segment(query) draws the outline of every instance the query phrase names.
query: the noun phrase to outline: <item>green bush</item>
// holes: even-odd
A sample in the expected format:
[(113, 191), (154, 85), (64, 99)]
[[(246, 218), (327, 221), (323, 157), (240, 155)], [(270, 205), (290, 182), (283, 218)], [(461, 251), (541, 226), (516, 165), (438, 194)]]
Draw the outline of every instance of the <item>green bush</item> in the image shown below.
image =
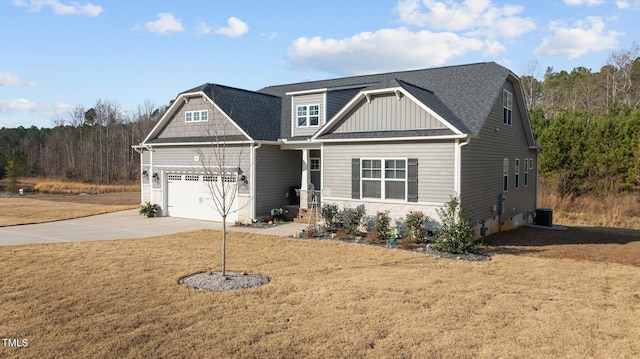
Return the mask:
[(283, 208), (275, 208), (271, 210), (271, 215), (274, 221), (286, 221), (290, 220), (289, 215), (287, 210)]
[(407, 237), (411, 238), (417, 243), (423, 243), (427, 241), (428, 232), (427, 225), (430, 219), (430, 218), (420, 211), (410, 211), (407, 215), (404, 224), (407, 229)]
[(347, 232), (351, 235), (357, 236), (361, 234), (359, 228), (362, 223), (365, 213), (364, 209), (360, 207), (354, 208), (345, 208), (343, 214), (343, 221), (344, 219), (343, 225)]
[(473, 240), (470, 222), (463, 217), (463, 213), (457, 198), (452, 196), (450, 201), (446, 203), (444, 208), (436, 210), (440, 218), (441, 223), (441, 227), (434, 231), (434, 249), (443, 252), (458, 254), (468, 253), (478, 248), (478, 242)]
[(322, 217), (324, 221), (326, 229), (329, 231), (335, 231), (339, 229), (343, 226), (343, 213), (339, 210), (337, 205), (333, 204), (325, 204), (321, 210)]
[(383, 212), (377, 212), (374, 225), (374, 230), (378, 235), (381, 240), (387, 241), (390, 237), (389, 226), (390, 222), (389, 211), (385, 211)]

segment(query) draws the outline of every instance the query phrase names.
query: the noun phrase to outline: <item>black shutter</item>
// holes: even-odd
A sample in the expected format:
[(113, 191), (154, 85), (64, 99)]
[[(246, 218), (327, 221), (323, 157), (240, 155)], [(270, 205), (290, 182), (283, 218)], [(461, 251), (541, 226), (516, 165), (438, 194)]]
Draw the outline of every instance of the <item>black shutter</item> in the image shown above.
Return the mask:
[(352, 171), (352, 199), (360, 199), (360, 159), (358, 158), (352, 158), (352, 165), (351, 163)]
[(418, 202), (418, 158), (408, 158), (407, 177), (407, 187), (408, 185), (407, 191), (408, 195), (407, 202)]

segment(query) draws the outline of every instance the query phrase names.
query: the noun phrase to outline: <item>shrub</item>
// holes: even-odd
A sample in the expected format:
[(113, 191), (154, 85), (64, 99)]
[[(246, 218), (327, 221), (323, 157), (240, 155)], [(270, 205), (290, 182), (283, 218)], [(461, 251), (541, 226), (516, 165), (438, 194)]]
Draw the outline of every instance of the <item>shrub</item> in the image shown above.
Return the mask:
[(377, 233), (381, 240), (387, 241), (390, 236), (389, 227), (390, 219), (388, 210), (383, 212), (377, 212), (375, 219), (374, 227), (374, 231)]
[(325, 224), (326, 229), (330, 231), (335, 231), (342, 227), (343, 217), (343, 213), (339, 210), (337, 205), (333, 204), (327, 204), (322, 207), (321, 213)]
[(337, 239), (341, 241), (345, 241), (349, 239), (349, 234), (346, 229), (342, 228), (341, 228), (336, 231), (336, 235)]
[(289, 219), (287, 210), (283, 208), (275, 208), (271, 210), (271, 215), (274, 221), (286, 221)]
[(377, 232), (371, 231), (373, 232), (368, 232), (366, 236), (366, 240), (368, 244), (380, 244), (382, 241), (379, 233)]
[(350, 235), (356, 236), (360, 234), (359, 228), (362, 223), (365, 213), (365, 211), (360, 207), (354, 208), (344, 208), (344, 227)]
[(312, 226), (308, 226), (305, 230), (305, 234), (307, 238), (314, 238), (318, 237), (319, 233), (318, 228), (317, 230), (316, 226), (310, 225)]
[(406, 236), (411, 238), (418, 243), (422, 243), (426, 242), (428, 233), (427, 224), (429, 222), (430, 218), (420, 211), (410, 211), (407, 215), (404, 224), (408, 231)]
[(443, 252), (458, 254), (467, 253), (478, 248), (478, 243), (472, 239), (472, 234), (470, 222), (463, 217), (463, 213), (457, 198), (452, 196), (450, 201), (446, 203), (444, 208), (437, 210), (442, 226), (434, 231), (434, 249)]
[(412, 250), (414, 245), (415, 241), (413, 237), (406, 237), (398, 241), (398, 246), (402, 249), (408, 250)]

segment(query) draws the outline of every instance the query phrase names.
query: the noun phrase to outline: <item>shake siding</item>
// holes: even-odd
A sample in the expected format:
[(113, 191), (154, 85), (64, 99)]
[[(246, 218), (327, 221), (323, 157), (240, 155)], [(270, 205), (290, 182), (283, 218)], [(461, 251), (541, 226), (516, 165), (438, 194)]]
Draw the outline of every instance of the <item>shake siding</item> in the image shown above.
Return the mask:
[(447, 127), (413, 101), (403, 96), (398, 100), (394, 94), (388, 95), (379, 95), (371, 97), (371, 103), (363, 99), (356, 108), (349, 112), (344, 118), (345, 118), (334, 130), (335, 133), (400, 130), (427, 129), (445, 128)]
[(268, 215), (273, 208), (279, 208), (289, 204), (291, 199), (287, 195), (291, 186), (299, 187), (301, 182), (301, 175), (302, 151), (282, 151), (279, 146), (262, 145), (257, 151), (255, 160), (256, 174), (256, 192), (255, 196), (256, 208), (256, 216), (261, 216)]
[[(491, 212), (491, 206), (495, 205), (499, 209), (499, 196), (504, 193), (506, 200), (504, 204), (505, 209), (501, 219), (505, 221), (522, 212), (524, 218), (535, 205), (535, 179), (536, 163), (533, 169), (529, 171), (529, 185), (524, 187), (524, 160), (528, 158), (535, 158), (535, 151), (529, 150), (525, 131), (522, 121), (522, 111), (515, 100), (515, 93), (512, 84), (507, 81), (504, 87), (514, 95), (512, 118), (512, 126), (503, 123), (503, 117), (502, 88), (496, 95), (496, 100), (488, 118), (481, 131), (478, 139), (472, 139), (468, 145), (462, 147), (462, 157), (461, 200), (467, 216), (474, 221), (484, 219), (498, 219), (498, 213)], [(508, 191), (503, 193), (503, 170), (502, 166), (504, 157), (509, 159)], [(515, 190), (515, 159), (520, 159), (520, 187)]]
[[(214, 134), (216, 130), (218, 136), (227, 135), (241, 135), (241, 133), (233, 124), (229, 123), (222, 113), (216, 109), (210, 102), (206, 101), (201, 97), (192, 97), (186, 105), (182, 100), (182, 104), (158, 135), (157, 138), (171, 138), (207, 136), (207, 130)], [(187, 123), (185, 120), (185, 112), (190, 111), (200, 111), (202, 110), (208, 110), (208, 121)]]
[[(291, 122), (294, 129), (294, 136), (310, 136), (314, 134), (326, 121), (325, 117), (324, 98), (325, 93), (317, 93), (319, 94), (302, 95), (294, 96), (293, 98), (292, 117)], [(297, 105), (319, 105), (319, 120), (320, 126), (298, 127), (297, 118)]]
[(418, 158), (418, 202), (425, 203), (445, 203), (454, 190), (454, 141), (439, 141), (437, 142), (407, 142), (359, 144), (325, 144), (323, 153), (324, 157), (323, 190), (327, 197), (351, 199), (351, 158)]

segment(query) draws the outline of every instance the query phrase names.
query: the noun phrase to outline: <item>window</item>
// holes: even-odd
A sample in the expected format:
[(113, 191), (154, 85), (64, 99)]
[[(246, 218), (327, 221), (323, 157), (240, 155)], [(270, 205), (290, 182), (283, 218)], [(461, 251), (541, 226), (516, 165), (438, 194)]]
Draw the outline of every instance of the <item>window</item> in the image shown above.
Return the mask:
[(319, 111), (320, 105), (303, 105), (301, 106), (297, 106), (296, 112), (297, 120), (298, 127), (310, 127), (319, 126), (320, 119), (319, 115)]
[(509, 164), (509, 160), (510, 159), (506, 158), (504, 159), (503, 160), (503, 190), (505, 193), (508, 189), (508, 182)]
[(199, 181), (199, 176), (197, 175), (185, 175), (185, 181)]
[(208, 110), (203, 110), (201, 111), (186, 111), (185, 114), (185, 122), (201, 122), (208, 121)]
[(313, 171), (319, 171), (320, 169), (320, 159), (318, 158), (310, 158), (310, 170)]
[(508, 125), (512, 125), (512, 101), (513, 101), (511, 93), (505, 90), (503, 90), (503, 123)]
[(529, 163), (529, 159), (525, 159), (524, 166), (524, 186), (528, 186), (528, 177)]
[(519, 188), (519, 184), (520, 166), (520, 161), (519, 159), (515, 159), (515, 187), (516, 189)]
[(402, 200), (406, 200), (407, 176), (407, 168), (405, 159), (363, 159), (361, 164), (362, 194), (362, 198), (397, 199)]

